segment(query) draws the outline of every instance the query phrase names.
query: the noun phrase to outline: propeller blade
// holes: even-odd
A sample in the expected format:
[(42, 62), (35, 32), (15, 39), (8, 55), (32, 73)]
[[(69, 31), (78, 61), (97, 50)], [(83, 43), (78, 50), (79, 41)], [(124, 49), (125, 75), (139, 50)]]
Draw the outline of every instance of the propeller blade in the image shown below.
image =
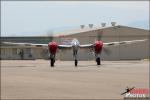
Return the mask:
[(104, 53), (109, 56), (111, 53), (111, 51), (107, 48), (103, 48)]
[(102, 30), (98, 30), (97, 35), (97, 40), (101, 40), (103, 32)]
[(51, 31), (49, 31), (46, 33), (49, 38), (49, 40), (47, 41), (52, 42), (54, 37), (54, 32), (50, 30)]

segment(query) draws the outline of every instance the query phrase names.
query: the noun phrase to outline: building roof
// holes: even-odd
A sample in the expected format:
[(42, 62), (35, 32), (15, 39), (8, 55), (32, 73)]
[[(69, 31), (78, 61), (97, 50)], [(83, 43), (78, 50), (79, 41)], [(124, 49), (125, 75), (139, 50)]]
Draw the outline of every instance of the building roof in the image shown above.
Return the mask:
[(53, 34), (54, 37), (57, 36), (55, 37), (59, 36), (63, 36), (75, 34), (86, 32), (97, 30), (102, 29), (114, 28), (112, 27), (116, 28), (114, 27), (123, 27), (135, 29), (144, 30), (149, 31), (145, 29), (143, 29), (132, 27), (120, 25), (116, 25), (118, 26), (114, 26), (100, 27), (94, 27), (92, 28), (86, 27), (82, 29), (81, 28), (77, 29), (70, 30), (62, 32), (60, 32)]
[(70, 35), (84, 32), (92, 31), (100, 29), (110, 28), (108, 27), (94, 27), (92, 28), (86, 27), (82, 29), (80, 28), (71, 30), (63, 31), (65, 32), (60, 32), (53, 34), (53, 36), (57, 36), (66, 35)]

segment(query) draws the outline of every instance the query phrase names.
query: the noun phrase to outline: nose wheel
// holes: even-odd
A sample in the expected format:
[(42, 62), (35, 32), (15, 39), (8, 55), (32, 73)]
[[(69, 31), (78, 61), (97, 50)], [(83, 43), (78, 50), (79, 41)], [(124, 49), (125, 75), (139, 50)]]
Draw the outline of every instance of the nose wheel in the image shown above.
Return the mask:
[(101, 60), (98, 56), (98, 58), (96, 58), (97, 65), (101, 65)]
[(79, 60), (75, 60), (75, 65), (77, 68), (78, 61)]

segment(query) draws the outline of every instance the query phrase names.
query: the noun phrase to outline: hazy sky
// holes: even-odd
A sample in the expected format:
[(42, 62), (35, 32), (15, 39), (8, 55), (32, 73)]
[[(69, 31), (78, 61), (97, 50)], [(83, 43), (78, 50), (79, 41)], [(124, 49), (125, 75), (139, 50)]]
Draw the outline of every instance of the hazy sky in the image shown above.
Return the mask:
[(60, 31), (68, 28), (79, 27), (79, 25), (83, 24), (87, 25), (92, 23), (93, 24), (97, 26), (99, 25), (100, 27), (101, 22), (106, 22), (108, 27), (109, 25), (110, 27), (110, 22), (113, 21), (117, 22), (117, 24), (135, 27), (138, 25), (136, 23), (141, 24), (141, 28), (145, 28), (144, 24), (145, 25), (149, 25), (149, 1), (96, 1), (2, 1), (1, 4), (1, 35), (4, 36), (22, 36), (35, 35), (33, 36), (44, 34), (49, 31)]

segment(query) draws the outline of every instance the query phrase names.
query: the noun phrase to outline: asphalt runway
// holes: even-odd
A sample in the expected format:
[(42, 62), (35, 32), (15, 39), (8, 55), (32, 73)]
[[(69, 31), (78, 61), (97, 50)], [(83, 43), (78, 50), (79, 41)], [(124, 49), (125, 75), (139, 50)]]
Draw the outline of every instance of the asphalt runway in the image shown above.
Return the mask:
[(48, 60), (1, 60), (1, 95), (2, 99), (123, 99), (124, 96), (119, 94), (125, 91), (126, 87), (130, 87), (134, 86), (137, 88), (149, 88), (149, 61), (144, 61), (140, 60), (134, 61), (102, 61), (102, 65), (98, 66), (97, 67), (96, 62), (92, 61), (79, 61), (79, 67), (74, 67), (74, 61), (56, 61), (55, 67), (51, 68)]

